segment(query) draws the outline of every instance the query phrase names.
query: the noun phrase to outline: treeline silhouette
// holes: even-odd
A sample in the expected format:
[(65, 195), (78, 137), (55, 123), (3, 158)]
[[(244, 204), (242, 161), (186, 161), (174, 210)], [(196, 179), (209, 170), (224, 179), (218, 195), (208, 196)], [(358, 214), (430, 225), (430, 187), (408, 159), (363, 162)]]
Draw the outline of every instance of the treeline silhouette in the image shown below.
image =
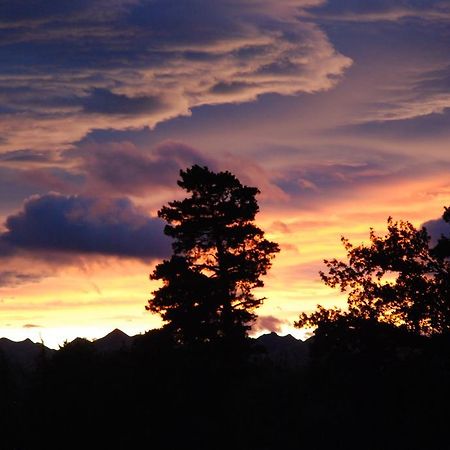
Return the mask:
[(363, 322), (358, 328), (342, 329), (312, 338), (309, 343), (310, 357), (306, 364), (288, 363), (268, 357), (256, 342), (248, 338), (246, 352), (234, 357), (216, 343), (182, 347), (174, 343), (171, 333), (164, 329), (152, 331), (136, 338), (130, 347), (107, 353), (98, 351), (90, 341), (80, 340), (65, 345), (52, 356), (40, 355), (36, 368), (24, 373), (2, 361), (1, 374), (1, 449), (18, 449), (145, 448), (154, 449), (188, 448), (203, 449), (387, 449), (448, 449), (448, 411), (450, 403), (450, 343), (448, 337), (419, 337), (391, 325)]
[[(131, 344), (111, 351), (79, 338), (51, 354), (42, 346), (33, 367), (24, 368), (0, 352), (0, 389), (1, 449), (160, 449), (275, 450), (313, 449), (416, 450), (450, 448), (448, 426), (450, 403), (450, 293), (449, 240), (443, 236), (433, 249), (428, 234), (406, 222), (388, 221), (388, 234), (379, 237), (371, 230), (369, 245), (354, 246), (344, 239), (347, 261), (325, 260), (327, 271), (321, 274), (324, 283), (348, 293), (347, 309), (317, 307), (316, 312), (300, 315), (297, 325), (315, 327), (315, 334), (303, 344), (305, 350), (289, 353), (289, 357), (276, 357), (270, 346), (275, 334), (263, 340), (250, 339), (247, 333), (263, 300), (253, 297), (252, 289), (263, 285), (261, 278), (268, 270), (279, 246), (265, 239), (264, 232), (253, 223), (258, 207), (255, 198), (259, 190), (242, 185), (230, 172), (215, 173), (197, 165), (180, 173), (179, 185), (191, 196), (168, 204), (159, 213), (168, 223), (165, 232), (174, 239), (172, 257), (157, 266), (151, 277), (162, 281), (162, 287), (154, 292), (146, 308), (161, 315), (167, 325), (134, 338)], [(448, 209), (443, 220), (450, 220)]]

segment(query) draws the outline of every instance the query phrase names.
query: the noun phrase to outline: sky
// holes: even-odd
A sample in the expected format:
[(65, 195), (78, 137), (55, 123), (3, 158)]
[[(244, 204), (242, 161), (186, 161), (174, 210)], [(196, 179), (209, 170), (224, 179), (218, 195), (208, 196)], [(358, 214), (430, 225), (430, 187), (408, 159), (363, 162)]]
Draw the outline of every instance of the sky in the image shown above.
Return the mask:
[(243, 183), (260, 188), (258, 224), (281, 248), (259, 294), (266, 298), (253, 332), (273, 331), (303, 338), (305, 333), (292, 327), (300, 312), (311, 312), (319, 303), (327, 307), (346, 304), (342, 294), (323, 285), (317, 272), (324, 268), (323, 259), (346, 256), (339, 239), (344, 235), (356, 244), (367, 241), (370, 227), (383, 234), (388, 216), (420, 226), (428, 223), (433, 233), (450, 233), (439, 219), (450, 202), (450, 2), (443, 0), (88, 0), (17, 0), (0, 4), (0, 335), (14, 340), (31, 339), (55, 348), (77, 336), (98, 338), (117, 327), (131, 335), (161, 326), (160, 319), (144, 309), (158, 283), (148, 279), (155, 265), (171, 253), (170, 241), (163, 234), (164, 223), (156, 216), (162, 205), (185, 194), (176, 185), (180, 170), (196, 164), (233, 172)]

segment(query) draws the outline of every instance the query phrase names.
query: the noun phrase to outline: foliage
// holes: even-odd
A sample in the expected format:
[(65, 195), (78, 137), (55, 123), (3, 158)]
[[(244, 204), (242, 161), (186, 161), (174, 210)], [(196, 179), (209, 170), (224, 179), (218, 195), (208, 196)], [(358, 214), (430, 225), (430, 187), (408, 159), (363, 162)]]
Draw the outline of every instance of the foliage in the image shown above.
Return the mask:
[(214, 173), (207, 168), (195, 165), (185, 171), (181, 171), (178, 185), (191, 195), (187, 198), (170, 202), (159, 211), (158, 215), (166, 221), (165, 234), (173, 238), (173, 256), (159, 264), (151, 275), (151, 280), (163, 280), (163, 286), (154, 292), (146, 308), (152, 312), (159, 313), (174, 333), (179, 343), (196, 342), (210, 342), (218, 338), (239, 339), (245, 335), (255, 317), (254, 310), (262, 304), (263, 299), (254, 297), (252, 289), (264, 286), (261, 277), (266, 274), (271, 265), (271, 260), (279, 250), (278, 245), (265, 239), (264, 232), (253, 223), (259, 208), (255, 197), (259, 192), (258, 188), (242, 185), (238, 179), (229, 172)]
[[(445, 236), (441, 236), (434, 250), (435, 255), (442, 258), (446, 258), (450, 257), (450, 238)], [(445, 206), (445, 210), (443, 215), (443, 219), (445, 222), (450, 224), (450, 208)]]
[(410, 223), (404, 221), (396, 222), (388, 218), (388, 233), (384, 236), (378, 236), (371, 228), (369, 245), (354, 246), (345, 238), (341, 238), (347, 253), (347, 263), (336, 259), (324, 260), (329, 272), (321, 272), (321, 276), (325, 284), (333, 288), (337, 287), (348, 295), (347, 303), (348, 309), (344, 312), (340, 310), (328, 310), (319, 306), (318, 310), (310, 315), (302, 314), (296, 323), (297, 327), (325, 325), (337, 321), (342, 323), (357, 319), (380, 322), (402, 327), (415, 334), (430, 335), (446, 333), (450, 330), (450, 263), (430, 249), (430, 239), (425, 228), (417, 229)]

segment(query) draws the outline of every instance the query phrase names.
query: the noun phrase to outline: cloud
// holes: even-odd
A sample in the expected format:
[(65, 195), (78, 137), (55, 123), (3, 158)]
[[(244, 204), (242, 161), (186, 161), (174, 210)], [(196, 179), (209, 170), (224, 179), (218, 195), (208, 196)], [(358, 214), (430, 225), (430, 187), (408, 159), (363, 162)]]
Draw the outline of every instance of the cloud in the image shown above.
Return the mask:
[[(32, 273), (25, 273), (12, 270), (0, 271), (0, 287), (13, 287), (24, 284), (33, 283), (39, 282), (43, 277), (43, 275), (36, 274)], [(1, 256), (1, 249), (0, 254)]]
[(48, 194), (43, 196), (35, 196), (26, 201), (21, 212), (7, 217), (5, 225), (6, 230), (0, 236), (0, 244), (7, 245), (16, 250), (22, 250), (33, 253), (46, 252), (62, 252), (80, 254), (98, 254), (147, 259), (162, 258), (170, 252), (170, 244), (163, 234), (163, 223), (159, 219), (150, 217), (139, 209), (129, 200), (125, 198), (106, 199), (83, 196), (67, 196), (56, 194)]
[(355, 161), (346, 163), (344, 162), (313, 164), (297, 167), (293, 166), (283, 172), (276, 182), (283, 191), (300, 200), (305, 202), (309, 202), (313, 199), (317, 199), (322, 198), (323, 203), (325, 194), (330, 201), (338, 196), (342, 196), (345, 191), (352, 191), (360, 189), (365, 185), (384, 182), (390, 179), (397, 179), (399, 175), (399, 168), (394, 162), (396, 156), (392, 156), (384, 161), (379, 161), (369, 158), (360, 162)]
[[(321, 6), (300, 12), (325, 27), (330, 27), (336, 40), (336, 45), (353, 60), (356, 73), (360, 76), (360, 80), (354, 79), (351, 88), (350, 98), (360, 98), (363, 102), (354, 108), (356, 113), (354, 119), (356, 123), (382, 122), (406, 120), (433, 114), (441, 114), (450, 108), (449, 73), (450, 48), (448, 44), (448, 24), (450, 20), (450, 3), (437, 0), (422, 1), (408, 0), (381, 0), (364, 2), (356, 0), (330, 0)], [(345, 103), (347, 99), (342, 99), (340, 103)], [(357, 92), (358, 87), (363, 89)]]
[(69, 193), (80, 192), (85, 183), (85, 175), (69, 167), (64, 167), (65, 161), (42, 163), (31, 163), (24, 161), (10, 162), (3, 164), (0, 160), (0, 217), (4, 217), (12, 211), (17, 209), (25, 199), (33, 195), (44, 195), (50, 191), (56, 191), (62, 193)]
[(155, 189), (175, 187), (180, 169), (184, 169), (194, 163), (207, 166), (214, 170), (216, 165), (215, 161), (203, 155), (195, 149), (181, 143), (167, 141), (150, 150), (140, 149), (133, 144), (125, 142), (102, 144), (87, 144), (66, 153), (67, 159), (78, 164), (77, 170), (85, 176), (87, 185), (86, 189), (90, 191), (110, 193), (141, 195)]
[[(23, 199), (28, 197), (40, 191), (27, 180), (21, 177), (22, 173), (16, 169), (0, 166), (0, 213), (3, 218), (5, 214), (8, 214), (22, 203)], [(1, 250), (1, 243), (0, 245), (0, 252)]]
[(90, 95), (80, 100), (85, 113), (112, 115), (130, 115), (128, 116), (147, 114), (151, 114), (164, 108), (158, 96), (143, 96), (129, 97), (125, 95), (115, 94), (105, 89), (95, 89), (89, 94)]
[[(99, 142), (87, 140), (51, 159), (46, 163), (33, 164), (19, 163), (2, 168), (0, 159), (0, 176), (3, 172), (7, 182), (4, 190), (5, 200), (21, 188), (17, 194), (20, 202), (35, 192), (43, 195), (50, 191), (66, 194), (75, 194), (113, 198), (118, 196), (131, 195), (153, 208), (160, 207), (163, 202), (168, 200), (179, 191), (176, 182), (179, 176), (179, 171), (195, 164), (205, 166), (215, 171), (230, 170), (245, 184), (258, 186), (261, 191), (260, 200), (287, 201), (288, 197), (274, 182), (274, 174), (249, 158), (239, 154), (228, 152), (224, 155), (216, 156), (213, 151), (209, 154), (180, 142), (172, 141), (165, 141), (153, 147), (142, 147), (127, 141), (117, 142), (107, 141)], [(33, 158), (35, 152), (27, 153), (26, 158)]]
[(450, 237), (450, 224), (446, 222), (442, 219), (436, 219), (425, 222), (422, 226), (426, 228), (428, 233), (431, 238), (431, 244), (432, 246), (436, 245), (439, 240), (442, 236)]
[[(271, 180), (289, 199), (287, 205), (270, 203), (271, 210), (289, 211), (289, 208), (306, 213), (339, 205), (346, 204), (348, 209), (352, 209), (352, 205), (371, 198), (376, 205), (389, 203), (394, 208), (394, 199), (398, 200), (396, 207), (406, 208), (405, 200), (415, 192), (423, 198), (438, 189), (445, 195), (448, 189), (448, 184), (445, 174), (450, 168), (450, 164), (448, 160), (428, 158), (424, 155), (416, 155), (412, 152), (408, 153), (406, 148), (405, 153), (379, 151), (372, 147), (350, 145), (347, 150), (341, 151), (333, 147), (331, 153), (316, 146), (316, 154), (320, 154), (322, 161), (318, 162), (309, 160), (309, 152), (300, 150), (297, 160), (285, 158), (284, 165), (273, 174)], [(279, 159), (283, 159), (283, 151), (279, 152)], [(394, 212), (386, 209), (386, 216)], [(339, 207), (335, 206), (339, 215)], [(364, 214), (361, 209), (358, 214)], [(347, 152), (353, 152), (353, 156)]]
[(9, 70), (0, 75), (1, 124), (2, 146), (6, 151), (21, 148), (41, 149), (67, 147), (94, 129), (125, 129), (152, 126), (170, 118), (190, 114), (191, 109), (200, 105), (249, 102), (266, 93), (290, 95), (302, 92), (315, 92), (333, 88), (352, 61), (335, 50), (324, 33), (312, 21), (299, 19), (298, 13), (301, 8), (321, 4), (320, 0), (236, 0), (142, 1), (136, 0), (108, 1), (102, 0), (53, 2), (49, 0), (36, 0), (31, 8), (25, 0), (18, 0), (17, 6), (7, 6), (0, 16), (0, 57)]
[[(418, 117), (422, 117), (434, 114), (445, 114), (450, 107), (450, 81), (448, 61), (440, 63), (436, 63), (437, 66), (431, 69), (421, 68), (420, 69), (412, 67), (405, 71), (403, 80), (399, 83), (393, 83), (388, 97), (377, 103), (377, 109), (373, 108), (368, 119), (371, 121), (395, 121), (413, 119)], [(361, 121), (366, 122), (367, 118)]]
[(28, 323), (29, 324), (25, 324), (24, 323), (23, 328), (31, 329), (29, 328), (42, 328), (41, 326), (36, 324), (32, 324)]
[(430, 21), (445, 22), (450, 21), (450, 7), (447, 3), (440, 0), (414, 1), (416, 0), (380, 0), (369, 2), (363, 2), (356, 0), (329, 0), (328, 2), (313, 8), (308, 12), (305, 15), (326, 20), (350, 22), (393, 22), (413, 19), (423, 21)]
[(450, 107), (441, 112), (427, 114), (426, 116), (421, 115), (404, 119), (381, 121), (371, 121), (342, 127), (338, 130), (334, 130), (334, 133), (351, 135), (366, 136), (374, 138), (395, 139), (399, 139), (406, 140), (409, 144), (418, 140), (429, 139), (447, 139), (450, 134)]
[[(261, 200), (286, 201), (288, 196), (273, 182), (273, 174), (249, 158), (239, 154), (228, 152), (223, 155), (208, 154), (203, 151), (177, 141), (165, 141), (151, 148), (141, 147), (131, 142), (97, 142), (87, 140), (73, 149), (64, 152), (62, 157), (64, 164), (71, 167), (71, 172), (64, 175), (60, 172), (57, 180), (46, 171), (49, 183), (61, 183), (62, 188), (57, 191), (67, 192), (71, 185), (77, 192), (101, 194), (105, 196), (122, 195), (126, 194), (144, 198), (150, 193), (163, 192), (167, 195), (175, 190), (179, 191), (176, 182), (179, 176), (179, 171), (195, 164), (206, 166), (213, 171), (228, 170), (234, 173), (244, 184), (257, 186), (261, 191)], [(43, 172), (36, 169), (23, 175), (30, 179), (45, 179)], [(75, 181), (79, 181), (78, 187)]]
[(275, 332), (277, 333), (282, 331), (283, 325), (289, 324), (289, 321), (280, 319), (270, 315), (268, 316), (259, 316), (256, 321), (252, 328), (252, 332), (257, 333), (263, 331)]
[(34, 151), (29, 149), (20, 149), (22, 150), (17, 150), (6, 152), (0, 154), (0, 164), (9, 163), (47, 163), (52, 160), (51, 155), (47, 153), (38, 151)]

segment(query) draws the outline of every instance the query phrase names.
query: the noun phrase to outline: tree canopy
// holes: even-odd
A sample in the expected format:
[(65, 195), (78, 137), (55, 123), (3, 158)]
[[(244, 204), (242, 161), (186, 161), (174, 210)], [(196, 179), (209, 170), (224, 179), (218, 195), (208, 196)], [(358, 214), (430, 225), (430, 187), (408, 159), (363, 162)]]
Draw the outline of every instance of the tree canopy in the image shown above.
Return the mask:
[[(446, 258), (450, 257), (450, 238), (447, 236), (442, 235), (439, 240), (437, 245), (436, 246), (433, 250), (435, 255), (442, 258)], [(445, 207), (444, 213), (442, 218), (446, 223), (450, 224), (450, 207)]]
[(417, 229), (410, 223), (405, 221), (396, 222), (389, 218), (386, 236), (379, 236), (371, 228), (369, 245), (354, 246), (345, 238), (341, 238), (347, 254), (347, 262), (334, 259), (325, 261), (328, 271), (320, 273), (325, 284), (333, 288), (339, 287), (341, 291), (347, 293), (347, 310), (327, 309), (320, 306), (311, 314), (301, 314), (296, 326), (301, 327), (316, 327), (338, 322), (347, 326), (356, 320), (384, 323), (403, 328), (413, 333), (427, 336), (448, 333), (450, 329), (450, 263), (442, 254), (430, 248), (430, 238), (425, 228)]
[(209, 342), (218, 339), (239, 339), (245, 336), (256, 316), (254, 312), (262, 303), (264, 299), (255, 297), (251, 290), (265, 285), (260, 277), (266, 274), (275, 255), (279, 250), (278, 245), (265, 239), (263, 231), (254, 224), (255, 217), (259, 210), (256, 199), (259, 189), (243, 185), (231, 172), (212, 172), (206, 167), (195, 165), (185, 171), (181, 170), (178, 185), (190, 195), (184, 199), (170, 202), (159, 211), (158, 215), (167, 222), (164, 232), (173, 239), (173, 256), (159, 264), (151, 275), (151, 280), (163, 280), (163, 286), (154, 292), (146, 307), (149, 311), (160, 314), (180, 343)]

